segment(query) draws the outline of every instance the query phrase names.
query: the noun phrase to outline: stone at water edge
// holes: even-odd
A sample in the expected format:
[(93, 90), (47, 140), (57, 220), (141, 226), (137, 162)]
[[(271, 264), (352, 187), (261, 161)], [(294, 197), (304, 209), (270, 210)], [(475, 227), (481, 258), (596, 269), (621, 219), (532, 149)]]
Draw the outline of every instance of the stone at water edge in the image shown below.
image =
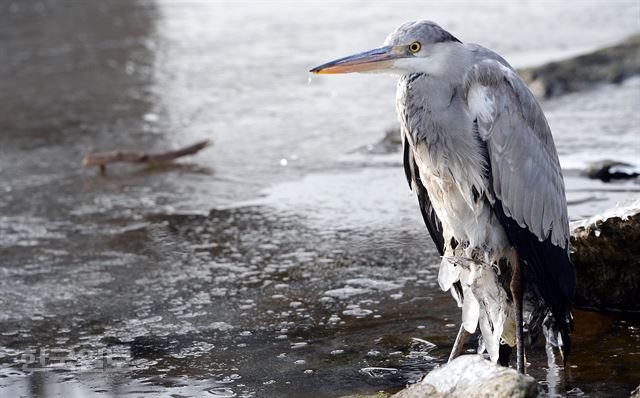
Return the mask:
[(601, 160), (603, 161), (594, 162), (588, 165), (587, 170), (583, 173), (589, 178), (594, 179), (598, 179), (604, 182), (608, 182), (612, 180), (633, 179), (640, 176), (640, 168), (631, 164), (612, 160)]
[(486, 398), (532, 398), (538, 396), (538, 386), (536, 382), (531, 376), (519, 374), (515, 369), (499, 366), (485, 359), (480, 355), (462, 355), (451, 362), (435, 369), (419, 382), (392, 396), (392, 398)]
[(572, 223), (571, 247), (573, 251), (571, 258), (576, 268), (576, 289), (574, 306), (578, 308), (587, 308), (599, 310), (632, 311), (640, 311), (640, 301), (636, 299), (640, 296), (640, 199), (631, 203), (608, 210), (602, 214), (585, 220)]
[(591, 88), (600, 83), (619, 83), (628, 78), (640, 74), (640, 35), (636, 34), (628, 38), (617, 45), (600, 49), (590, 53), (536, 67), (521, 69), (517, 71), (527, 83), (533, 93), (538, 97), (546, 98)]
[(380, 392), (370, 395), (366, 394), (362, 394), (343, 396), (339, 398), (389, 398), (390, 395), (386, 393), (382, 392)]

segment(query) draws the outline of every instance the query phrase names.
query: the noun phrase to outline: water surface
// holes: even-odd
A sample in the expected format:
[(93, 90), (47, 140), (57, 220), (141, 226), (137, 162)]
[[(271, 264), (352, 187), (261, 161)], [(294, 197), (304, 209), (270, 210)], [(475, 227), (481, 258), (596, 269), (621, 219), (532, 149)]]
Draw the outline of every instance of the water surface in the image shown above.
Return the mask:
[[(504, 54), (517, 65), (529, 65), (614, 42), (638, 30), (637, 3), (487, 3), (308, 3), (100, 2), (19, 1), (0, 4), (0, 139), (0, 380), (1, 396), (293, 396), (334, 397), (346, 394), (396, 390), (445, 361), (461, 317), (451, 298), (437, 288), (437, 257), (403, 176), (399, 153), (367, 151), (394, 125), (394, 78), (377, 76), (308, 77), (307, 69), (326, 60), (379, 45), (390, 30), (405, 20), (425, 17), (438, 21), (463, 40), (480, 42)], [(570, 218), (586, 217), (639, 194), (636, 182), (606, 184), (582, 179), (579, 171), (590, 161), (610, 158), (640, 164), (639, 131), (640, 80), (558, 98), (543, 104), (553, 130), (566, 175)], [(564, 395), (619, 396), (628, 394), (640, 381), (640, 321), (633, 317), (576, 312), (575, 352), (569, 370), (548, 372), (542, 346), (530, 351), (531, 372), (548, 392)], [(213, 138), (214, 147), (169, 167), (114, 166), (103, 177), (79, 165), (84, 152), (122, 148), (156, 151), (202, 139)]]

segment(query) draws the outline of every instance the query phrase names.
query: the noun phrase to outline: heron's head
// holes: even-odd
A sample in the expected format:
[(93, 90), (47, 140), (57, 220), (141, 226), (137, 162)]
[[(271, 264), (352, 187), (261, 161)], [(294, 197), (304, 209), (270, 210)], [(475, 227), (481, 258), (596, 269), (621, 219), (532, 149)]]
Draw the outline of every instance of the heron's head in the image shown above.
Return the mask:
[(445, 59), (452, 44), (461, 42), (432, 21), (416, 21), (403, 24), (388, 36), (383, 47), (338, 59), (313, 68), (310, 72), (318, 74), (332, 74), (358, 72), (379, 73), (406, 74), (419, 72), (430, 73), (446, 68)]

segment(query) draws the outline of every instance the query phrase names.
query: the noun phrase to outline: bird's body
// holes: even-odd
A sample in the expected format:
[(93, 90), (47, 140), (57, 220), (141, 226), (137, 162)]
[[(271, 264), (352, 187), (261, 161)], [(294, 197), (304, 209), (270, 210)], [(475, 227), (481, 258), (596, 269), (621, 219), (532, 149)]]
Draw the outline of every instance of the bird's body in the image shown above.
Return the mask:
[(462, 43), (434, 23), (421, 21), (404, 24), (388, 37), (385, 47), (318, 67), (315, 71), (356, 72), (358, 67), (371, 71), (385, 70), (380, 64), (400, 75), (397, 92), (397, 111), (401, 129), (405, 172), (410, 185), (417, 195), (425, 222), (442, 258), (438, 281), (444, 290), (450, 290), (462, 308), (462, 332), (474, 333), (479, 326), (484, 346), (494, 361), (499, 359), (501, 341), (509, 345), (522, 344), (522, 299), (524, 295), (526, 322), (532, 337), (544, 330), (548, 342), (562, 347), (566, 357), (569, 350), (570, 307), (574, 286), (574, 276), (568, 253), (568, 223), (563, 181), (558, 158), (548, 125), (539, 105), (518, 75), (502, 57), (478, 45)]
[[(499, 344), (506, 320), (512, 318), (506, 292), (499, 286), (492, 264), (497, 264), (500, 259), (510, 257), (511, 247), (507, 237), (493, 213), (490, 203), (484, 198), (484, 192), (488, 192), (489, 182), (485, 172), (487, 168), (486, 159), (481, 156), (480, 144), (473, 130), (473, 119), (461, 95), (463, 81), (451, 86), (425, 74), (403, 76), (399, 81), (397, 106), (404, 148), (404, 164), (411, 187), (416, 192), (425, 191), (434, 213), (441, 226), (433, 231), (442, 235), (443, 246), (441, 250), (443, 257), (439, 273), (439, 285), (444, 290), (451, 289), (463, 311), (462, 318), (466, 331), (474, 333), (479, 321), (482, 330), (490, 330), (489, 323), (494, 324), (494, 329), (483, 335), (486, 347), (492, 358), (497, 360)], [(418, 107), (407, 107), (414, 102), (411, 98), (423, 92), (438, 92), (438, 98), (450, 98), (451, 101), (434, 102)], [(451, 286), (460, 280), (464, 299)], [(515, 336), (511, 332), (504, 340), (515, 343)]]

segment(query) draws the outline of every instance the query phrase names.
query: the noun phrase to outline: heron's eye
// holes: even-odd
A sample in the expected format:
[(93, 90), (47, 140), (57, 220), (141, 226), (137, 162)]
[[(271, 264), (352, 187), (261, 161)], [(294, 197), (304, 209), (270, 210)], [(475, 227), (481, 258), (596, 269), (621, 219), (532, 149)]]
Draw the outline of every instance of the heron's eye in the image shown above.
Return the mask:
[(420, 51), (422, 46), (421, 47), (421, 43), (417, 41), (415, 41), (409, 45), (409, 51), (413, 53), (416, 53)]

